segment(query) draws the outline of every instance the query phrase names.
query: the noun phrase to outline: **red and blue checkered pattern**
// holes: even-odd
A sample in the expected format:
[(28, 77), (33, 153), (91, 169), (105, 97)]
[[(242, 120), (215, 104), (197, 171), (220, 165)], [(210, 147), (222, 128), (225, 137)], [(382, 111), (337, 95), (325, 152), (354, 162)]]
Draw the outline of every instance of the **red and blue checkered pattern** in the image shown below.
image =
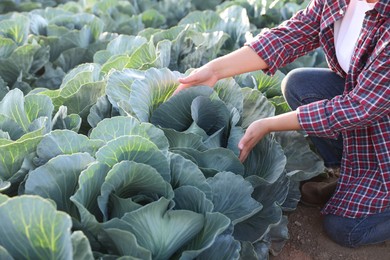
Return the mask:
[(276, 70), (308, 52), (320, 47), (324, 50), (329, 67), (341, 76), (346, 78), (345, 90), (343, 95), (337, 96), (330, 100), (323, 100), (299, 107), (297, 111), (301, 127), (310, 135), (334, 138), (341, 132), (343, 136), (344, 147), (340, 178), (335, 194), (321, 211), (325, 214), (333, 214), (346, 217), (356, 218), (381, 212), (390, 206), (390, 5), (389, 0), (379, 0), (373, 10), (367, 12), (351, 63), (350, 71), (346, 74), (338, 64), (335, 52), (333, 25), (335, 21), (342, 18), (345, 13), (349, 1), (317, 0), (312, 0), (306, 9), (299, 12), (291, 19), (286, 21), (276, 28), (264, 30), (251, 41), (248, 45), (257, 52), (269, 66), (266, 72), (273, 74)]

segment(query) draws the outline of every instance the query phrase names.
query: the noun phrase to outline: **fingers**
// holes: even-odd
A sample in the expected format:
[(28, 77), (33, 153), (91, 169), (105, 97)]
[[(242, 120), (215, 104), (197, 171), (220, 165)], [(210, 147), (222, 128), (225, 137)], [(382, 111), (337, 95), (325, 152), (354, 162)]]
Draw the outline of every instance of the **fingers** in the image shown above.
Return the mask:
[(239, 160), (243, 163), (247, 158), (252, 150), (256, 145), (268, 132), (267, 127), (263, 126), (265, 121), (260, 119), (256, 121), (252, 122), (246, 130), (244, 135), (239, 142), (238, 147), (239, 151), (240, 149)]
[(188, 88), (196, 84), (197, 80), (197, 76), (192, 74), (186, 77), (178, 79), (179, 83), (181, 83), (176, 89), (173, 94), (174, 95), (175, 95), (182, 90), (186, 88)]
[(193, 70), (190, 74), (190, 75), (178, 79), (178, 80), (180, 84), (177, 88), (174, 94), (176, 94), (182, 90), (193, 86), (199, 86), (203, 85), (206, 86), (213, 87), (218, 80), (218, 78), (208, 66), (201, 66), (203, 67)]
[(248, 146), (247, 141), (245, 135), (244, 136), (240, 141), (238, 145), (238, 148), (240, 152), (239, 155), (239, 159), (242, 164), (247, 158), (251, 150)]
[(178, 93), (182, 90), (191, 86), (192, 85), (184, 84), (180, 84), (173, 93), (172, 95), (176, 95)]
[(183, 78), (179, 78), (178, 81), (183, 84), (192, 84), (196, 82), (197, 80), (197, 76), (193, 74), (192, 74), (188, 76)]
[(247, 158), (249, 154), (245, 151), (243, 149), (241, 152), (240, 150), (239, 159), (242, 164), (243, 162), (244, 164), (244, 162)]

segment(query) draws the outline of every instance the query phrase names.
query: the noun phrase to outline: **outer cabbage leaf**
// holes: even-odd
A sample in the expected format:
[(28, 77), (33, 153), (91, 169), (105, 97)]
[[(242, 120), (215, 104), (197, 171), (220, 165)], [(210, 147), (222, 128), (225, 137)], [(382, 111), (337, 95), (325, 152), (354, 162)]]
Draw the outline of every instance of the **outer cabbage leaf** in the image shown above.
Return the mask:
[(195, 163), (191, 161), (186, 159), (182, 156), (174, 153), (169, 154), (170, 159), (171, 179), (170, 183), (173, 189), (177, 189), (183, 186), (192, 186), (197, 188), (206, 195), (207, 198), (212, 198), (212, 193), (211, 188), (202, 172)]
[(262, 210), (249, 218), (235, 225), (234, 230), (234, 237), (239, 240), (255, 242), (261, 241), (269, 231), (271, 227), (280, 222), (282, 218), (282, 212), (281, 205), (285, 202), (289, 188), (289, 180), (285, 175), (281, 175), (275, 182), (269, 183), (258, 176), (251, 176), (245, 179), (251, 183), (254, 188), (254, 191), (251, 196), (263, 205)]
[(214, 207), (214, 206), (211, 200), (207, 199), (205, 193), (193, 186), (187, 185), (189, 186), (182, 186), (174, 190), (175, 196), (174, 195), (175, 209), (188, 210), (199, 213), (204, 214), (208, 212), (212, 212)]
[(130, 135), (138, 135), (148, 139), (155, 143), (161, 151), (168, 150), (169, 145), (167, 139), (164, 134), (162, 130), (149, 123), (141, 123), (136, 119), (132, 117), (117, 116), (112, 118), (103, 120), (91, 131), (90, 136), (91, 139), (98, 139), (107, 142), (117, 138), (121, 136)]
[(231, 107), (231, 106), (235, 107), (240, 114), (242, 114), (243, 109), (244, 105), (244, 95), (241, 88), (240, 87), (236, 81), (232, 78), (227, 78), (229, 79), (223, 79), (218, 81), (214, 87), (213, 90), (217, 93), (219, 98), (227, 105), (225, 106)]
[[(170, 27), (177, 24), (180, 19), (182, 18), (191, 10), (192, 6), (192, 2), (191, 2), (184, 0), (167, 0), (163, 1), (159, 1), (157, 6), (156, 9), (165, 17), (167, 26), (165, 27)], [(176, 8), (171, 8), (174, 6)]]
[(123, 34), (108, 42), (106, 50), (102, 50), (95, 53), (94, 58), (94, 62), (101, 64), (103, 64), (110, 60), (112, 60), (115, 56), (119, 55), (132, 54), (140, 46), (148, 42), (144, 37), (129, 35), (123, 35)]
[(94, 259), (93, 255), (88, 238), (85, 236), (83, 232), (79, 231), (74, 231), (71, 236), (73, 252), (73, 259), (93, 260)]
[(285, 168), (286, 162), (286, 157), (281, 146), (276, 141), (272, 136), (267, 136), (261, 140), (253, 149), (244, 163), (245, 169), (244, 177), (255, 175), (263, 179), (268, 182), (272, 183), (276, 181), (283, 173)]
[(213, 0), (205, 2), (203, 2), (205, 1), (195, 0), (190, 2), (196, 7), (196, 9), (202, 10), (209, 9), (215, 9), (220, 3), (221, 5), (222, 0)]
[[(240, 259), (256, 260), (259, 259), (259, 258), (252, 243), (248, 241), (239, 241), (241, 242)], [(268, 255), (264, 258), (266, 259), (270, 256)], [(268, 249), (267, 247), (267, 251), (268, 253)]]
[(93, 157), (87, 153), (75, 153), (71, 155), (60, 155), (50, 160), (44, 165), (37, 168), (29, 173), (25, 185), (25, 194), (29, 194), (38, 195), (44, 198), (48, 198), (55, 202), (58, 210), (66, 212), (72, 216), (76, 216), (74, 204), (72, 204), (69, 198), (76, 190), (80, 173), (91, 163), (95, 161)]
[(260, 91), (254, 89), (244, 88), (242, 90), (244, 108), (243, 106), (242, 121), (241, 126), (245, 129), (253, 122), (259, 119), (269, 117), (275, 115), (275, 108)]
[(259, 241), (266, 235), (269, 230), (271, 226), (277, 224), (281, 220), (282, 214), (282, 210), (280, 206), (276, 204), (269, 206), (264, 206), (262, 210), (254, 215), (248, 219), (235, 225), (234, 235), (235, 239), (245, 241), (250, 241), (253, 243)]
[(35, 43), (27, 44), (16, 48), (7, 59), (0, 59), (0, 75), (8, 84), (14, 88), (18, 87), (25, 90), (25, 92), (30, 91), (30, 85), (27, 83), (36, 76), (33, 74), (40, 70), (48, 60), (48, 49), (39, 45)]
[(76, 192), (69, 199), (75, 204), (78, 209), (80, 217), (79, 221), (81, 222), (82, 227), (93, 233), (97, 236), (98, 233), (101, 228), (98, 223), (103, 221), (103, 214), (100, 210), (98, 203), (98, 196), (100, 195), (101, 187), (104, 182), (107, 175), (110, 169), (107, 165), (99, 162), (91, 163), (88, 168), (81, 172), (79, 177), (78, 188)]
[[(135, 80), (139, 79), (141, 80), (145, 78), (145, 71), (138, 70), (132, 69), (125, 69), (121, 71), (112, 71), (108, 76), (106, 90), (106, 94), (109, 100), (114, 107), (118, 107), (118, 103), (124, 102), (129, 104), (130, 94), (132, 89), (132, 85)], [(131, 111), (126, 111), (131, 114)]]
[[(9, 133), (12, 140), (17, 140), (23, 135), (41, 128), (44, 134), (50, 131), (51, 127), (51, 117), (54, 108), (50, 100), (46, 97), (35, 95), (31, 95), (24, 97), (23, 93), (18, 89), (14, 89), (9, 91), (0, 103), (0, 125), (1, 128)], [(41, 121), (39, 125), (36, 120), (41, 118), (46, 118), (46, 121)]]
[(9, 200), (11, 198), (7, 196), (0, 193), (0, 204), (1, 204)]
[(0, 21), (0, 35), (2, 35), (11, 38), (14, 42), (20, 46), (21, 46), (27, 42), (27, 38), (29, 33), (29, 18), (24, 15), (17, 13), (15, 13), (8, 19)]
[(104, 41), (104, 37), (100, 37), (104, 29), (104, 23), (95, 15), (84, 13), (73, 11), (68, 11), (58, 8), (48, 8), (44, 10), (36, 10), (30, 13), (34, 21), (39, 19), (41, 23), (33, 29), (38, 30), (39, 41), (50, 48), (50, 61), (61, 67), (66, 72), (80, 64), (92, 61), (93, 54), (98, 50), (105, 48), (106, 44)]
[(195, 87), (181, 91), (176, 95), (171, 97), (170, 99), (158, 106), (158, 108), (152, 111), (151, 119), (150, 119), (153, 124), (166, 128), (171, 128), (177, 131), (181, 132), (187, 130), (193, 123), (192, 113), (191, 106), (194, 100), (195, 99), (201, 96), (209, 97), (213, 93), (212, 89), (206, 86), (201, 87)]
[(258, 247), (257, 243), (264, 243), (267, 248), (269, 248), (267, 254), (268, 256), (269, 252), (273, 255), (276, 256), (281, 252), (284, 246), (289, 238), (288, 228), (287, 223), (288, 225), (288, 220), (287, 216), (283, 216), (280, 222), (277, 224), (271, 227), (270, 230), (262, 242), (257, 242), (254, 246)]
[(7, 190), (11, 185), (11, 184), (10, 182), (1, 180), (1, 177), (0, 180), (0, 193), (3, 191)]
[(270, 98), (278, 96), (282, 96), (281, 87), (281, 83), (285, 75), (281, 71), (277, 70), (275, 75), (271, 76), (260, 70), (254, 72), (246, 73), (235, 77), (238, 84), (243, 87), (248, 87), (256, 89), (263, 93), (267, 98)]
[[(179, 259), (203, 259), (216, 249), (220, 243), (221, 239), (224, 235), (222, 235), (228, 228), (230, 224), (229, 220), (226, 216), (222, 214), (217, 212), (211, 213), (207, 212), (205, 216), (205, 224), (203, 228), (196, 236), (192, 241), (179, 250), (183, 251)], [(236, 255), (239, 249), (236, 241), (235, 245), (231, 244), (223, 249), (215, 251), (213, 254), (215, 258), (211, 257), (208, 259), (234, 259), (231, 255)], [(234, 240), (230, 235), (230, 241)], [(229, 248), (229, 250), (225, 249)], [(233, 253), (231, 252), (236, 251)]]
[(242, 176), (229, 172), (220, 172), (212, 178), (208, 178), (208, 182), (213, 190), (213, 196), (212, 200), (214, 205), (214, 211), (222, 213), (228, 217), (229, 217), (233, 224), (240, 222), (252, 216), (261, 210), (262, 206), (259, 202), (252, 198), (253, 188), (250, 182), (244, 180)]
[(58, 89), (60, 86), (65, 75), (65, 72), (59, 67), (55, 66), (51, 63), (45, 63), (42, 69), (46, 72), (44, 74), (38, 77), (35, 81), (31, 83), (33, 90), (42, 88), (54, 90), (52, 89)]
[[(73, 94), (67, 97), (61, 96), (59, 99), (54, 99), (53, 103), (56, 105), (60, 104), (68, 107), (69, 114), (76, 114), (81, 115), (82, 119), (86, 119), (89, 113), (90, 109), (105, 92), (105, 87), (106, 83), (104, 81), (95, 82), (87, 83), (81, 86), (78, 91)], [(61, 94), (62, 95), (62, 91)]]
[(20, 140), (8, 142), (0, 145), (0, 178), (4, 181), (9, 181), (13, 185), (18, 185), (22, 181), (29, 170), (34, 169), (34, 166), (29, 163), (30, 158), (30, 154), (34, 153), (36, 149), (38, 144), (41, 140), (43, 136), (38, 136), (30, 138), (21, 138)]
[(67, 129), (76, 132), (78, 132), (81, 126), (82, 121), (81, 117), (77, 114), (72, 114), (68, 115), (67, 110), (68, 110), (66, 106), (60, 106), (52, 121), (52, 128), (53, 130), (60, 129)]
[(14, 260), (14, 259), (4, 247), (0, 246), (0, 258), (6, 260)]
[(283, 96), (277, 96), (270, 99), (269, 100), (275, 107), (275, 115), (277, 115), (289, 112), (291, 111), (291, 109), (286, 101)]
[(137, 118), (142, 122), (150, 122), (153, 112), (163, 103), (170, 97), (178, 85), (177, 79), (179, 78), (180, 74), (177, 72), (173, 72), (165, 68), (159, 69), (151, 68), (145, 72), (145, 79), (135, 81), (132, 86), (132, 90), (130, 94), (130, 102), (132, 110)]
[(229, 50), (236, 49), (240, 46), (245, 42), (245, 37), (248, 31), (250, 31), (250, 22), (247, 13), (246, 9), (242, 7), (237, 5), (232, 6), (227, 8), (219, 13), (220, 16), (224, 22), (224, 31), (230, 36), (229, 40), (225, 43), (225, 48)]
[(192, 12), (191, 12), (179, 22), (179, 25), (190, 25), (196, 27), (196, 30), (201, 32), (216, 31), (220, 30), (223, 26), (223, 21), (221, 17), (215, 12), (210, 10), (198, 11), (200, 10), (196, 10)]
[(314, 177), (323, 172), (325, 167), (322, 159), (314, 152), (311, 149), (308, 142), (303, 134), (295, 131), (290, 131), (286, 132), (275, 133), (275, 138), (277, 142), (281, 145), (283, 149), (287, 159), (286, 166), (286, 170), (291, 179), (297, 181), (301, 181), (309, 179)]
[(294, 131), (287, 132), (275, 133), (275, 138), (282, 147), (287, 158), (286, 168), (287, 174), (291, 180), (290, 185), (288, 198), (287, 199), (283, 206), (285, 210), (290, 210), (295, 209), (301, 197), (300, 188), (300, 182), (314, 177), (324, 172), (325, 167), (322, 159), (314, 152), (310, 148), (309, 144), (302, 133)]
[(24, 132), (23, 128), (16, 122), (12, 119), (7, 116), (0, 114), (0, 127), (2, 134), (3, 138), (5, 138), (9, 140), (18, 140), (22, 135), (23, 137)]
[(172, 149), (172, 152), (178, 153), (187, 159), (192, 161), (197, 164), (202, 171), (206, 177), (211, 177), (219, 172), (224, 171), (229, 171), (238, 174), (243, 175), (245, 170), (243, 164), (239, 160), (237, 156), (232, 151), (225, 148), (217, 148), (209, 149), (203, 152), (198, 151), (194, 149), (188, 148), (181, 148), (179, 149)]
[(97, 64), (82, 64), (69, 72), (64, 78), (59, 90), (47, 90), (39, 93), (49, 96), (52, 99), (56, 109), (63, 105), (68, 107), (68, 112), (72, 114), (79, 114), (85, 120), (89, 114), (89, 110), (105, 92), (105, 82), (100, 80), (100, 66)]
[(197, 32), (190, 29), (186, 34), (185, 40), (184, 44), (191, 46), (190, 52), (178, 57), (182, 59), (180, 59), (176, 62), (181, 65), (178, 67), (182, 70), (186, 70), (192, 68), (199, 67), (205, 64), (209, 61), (217, 57), (221, 53), (221, 49), (229, 38), (228, 34), (227, 34), (222, 31), (206, 32)]
[(186, 132), (180, 132), (173, 129), (163, 128), (162, 128), (167, 139), (168, 139), (169, 145), (171, 149), (182, 148), (190, 148), (195, 149), (200, 151), (204, 151), (207, 150), (207, 146), (204, 144), (202, 136), (199, 135), (194, 133)]
[[(250, 176), (245, 179), (250, 182), (254, 188), (254, 192), (252, 193), (252, 197), (258, 201), (263, 204), (264, 207), (267, 207), (271, 205), (276, 202), (277, 204), (282, 205), (286, 198), (289, 189), (288, 186), (290, 179), (286, 176), (285, 171), (275, 182), (271, 183), (268, 182), (262, 178), (258, 176)], [(269, 199), (271, 196), (272, 200)]]
[[(182, 66), (186, 66), (186, 64), (183, 64), (181, 59), (193, 51), (193, 44), (189, 44), (192, 42), (191, 36), (187, 37), (189, 26), (174, 26), (165, 30), (161, 30), (157, 31), (153, 29), (145, 30), (139, 34), (143, 36), (153, 40), (155, 44), (162, 41), (167, 40), (171, 41), (170, 60), (169, 68), (173, 70), (178, 70)], [(185, 68), (185, 69), (179, 71), (184, 71), (189, 68)]]
[(84, 135), (75, 133), (75, 132), (68, 130), (54, 130), (47, 135), (43, 137), (41, 141), (38, 145), (36, 151), (37, 156), (34, 160), (35, 164), (39, 165), (43, 165), (52, 158), (62, 154), (71, 154), (79, 152), (86, 152), (93, 156), (94, 156), (98, 149), (104, 145), (104, 142), (101, 140), (94, 140), (90, 139)]
[(169, 200), (162, 198), (160, 200), (151, 203), (135, 211), (127, 213), (121, 220), (122, 224), (120, 224), (115, 219), (110, 221), (105, 224), (106, 229), (115, 226), (120, 225), (125, 229), (134, 234), (138, 241), (139, 245), (151, 251), (153, 259), (168, 259), (181, 247), (193, 239), (202, 229), (205, 224), (205, 217), (201, 214), (185, 210), (169, 210)]
[(52, 258), (59, 259), (72, 259), (72, 253), (71, 230), (72, 224), (71, 219), (67, 214), (55, 210), (53, 204), (44, 199), (37, 196), (22, 196), (9, 199), (5, 202), (0, 204), (0, 217), (2, 220), (0, 226), (0, 243), (14, 259), (41, 258), (48, 259)]
[(138, 35), (144, 37), (149, 40), (153, 39), (155, 44), (161, 41), (165, 40), (169, 40), (173, 42), (175, 41), (175, 39), (179, 38), (179, 35), (183, 34), (183, 30), (186, 26), (174, 26), (167, 29), (155, 28), (147, 28), (139, 33)]
[(205, 251), (200, 254), (197, 259), (207, 260), (218, 259), (239, 259), (240, 254), (239, 253), (241, 248), (240, 243), (240, 242), (235, 239), (232, 235), (227, 234), (223, 234), (219, 236), (218, 236), (212, 246)]
[(0, 39), (0, 47), (1, 45), (0, 52), (0, 59), (4, 59), (8, 58), (17, 47), (17, 44), (11, 39), (5, 37), (7, 36), (1, 36)]
[(136, 238), (132, 233), (128, 231), (115, 228), (106, 228), (104, 231), (105, 235), (100, 237), (100, 242), (104, 243), (105, 247), (107, 248), (110, 253), (119, 256), (131, 256), (137, 259), (150, 260), (152, 259), (152, 255), (150, 251), (139, 245)]
[(102, 65), (102, 72), (107, 73), (111, 70), (122, 70), (126, 68), (138, 69), (145, 70), (152, 67), (159, 68), (165, 67), (169, 66), (170, 58), (171, 42), (167, 40), (160, 41), (155, 45), (152, 39), (148, 42), (144, 43), (141, 45), (134, 45), (138, 47), (131, 52), (133, 53), (125, 53), (112, 57), (108, 60)]
[(114, 116), (118, 114), (117, 111), (112, 105), (109, 101), (107, 95), (103, 95), (102, 97), (98, 98), (97, 102), (90, 108), (90, 112), (88, 116), (87, 115), (87, 120), (92, 129), (96, 127), (99, 122), (106, 118), (109, 118)]

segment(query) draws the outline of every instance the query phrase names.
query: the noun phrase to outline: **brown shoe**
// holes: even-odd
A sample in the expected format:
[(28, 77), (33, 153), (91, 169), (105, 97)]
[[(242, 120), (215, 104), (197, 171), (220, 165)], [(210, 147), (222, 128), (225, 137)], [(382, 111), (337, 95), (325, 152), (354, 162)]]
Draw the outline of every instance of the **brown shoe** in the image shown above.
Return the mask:
[(302, 185), (301, 190), (301, 203), (307, 206), (318, 207), (323, 207), (333, 194), (336, 188), (337, 183), (337, 179), (336, 179), (329, 182), (307, 182)]

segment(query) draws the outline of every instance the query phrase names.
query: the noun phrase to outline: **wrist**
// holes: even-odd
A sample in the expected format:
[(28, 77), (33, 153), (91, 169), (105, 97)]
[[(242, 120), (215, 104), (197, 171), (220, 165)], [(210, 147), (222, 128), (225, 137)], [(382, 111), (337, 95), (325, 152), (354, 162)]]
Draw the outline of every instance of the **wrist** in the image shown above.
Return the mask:
[(219, 66), (219, 62), (218, 62), (220, 58), (218, 58), (211, 61), (204, 65), (205, 69), (206, 67), (208, 71), (209, 70), (213, 77), (215, 77), (217, 81), (224, 78), (222, 71), (223, 67)]
[(286, 131), (299, 130), (302, 128), (301, 127), (298, 120), (296, 111), (293, 111), (282, 114), (262, 119), (264, 122), (264, 127), (269, 134), (269, 132)]
[(275, 130), (275, 118), (273, 117), (267, 117), (269, 118), (264, 118), (259, 120), (261, 124), (262, 129), (267, 133), (267, 134), (278, 130)]

